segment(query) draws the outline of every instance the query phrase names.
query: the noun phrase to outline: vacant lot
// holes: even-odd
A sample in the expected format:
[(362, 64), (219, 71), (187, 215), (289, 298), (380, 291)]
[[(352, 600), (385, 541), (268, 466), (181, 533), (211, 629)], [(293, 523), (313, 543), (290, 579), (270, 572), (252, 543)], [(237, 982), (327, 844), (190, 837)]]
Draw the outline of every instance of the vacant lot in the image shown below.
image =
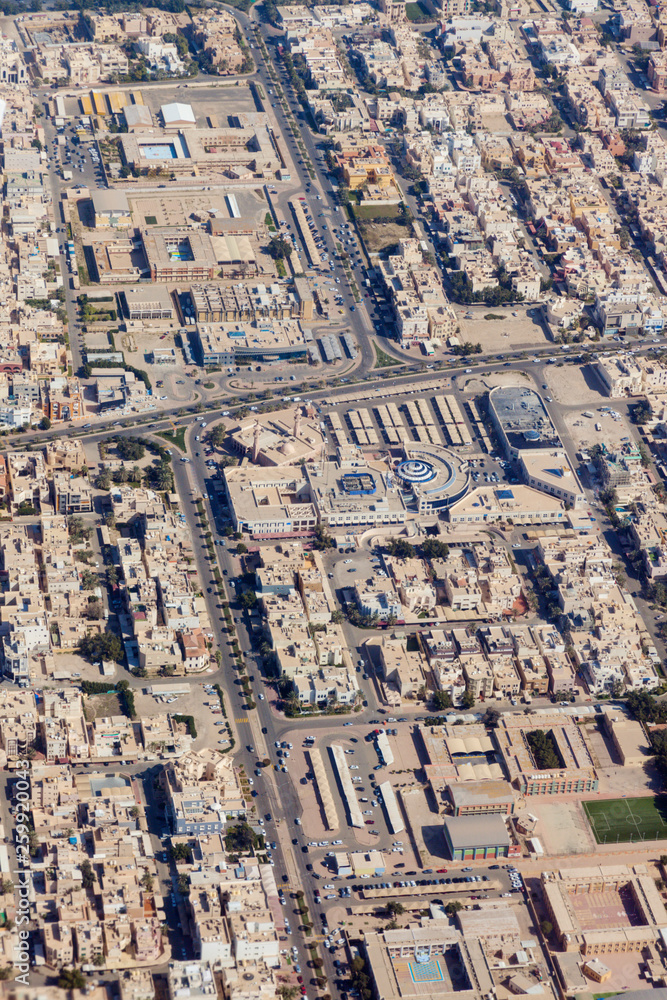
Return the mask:
[(667, 799), (660, 796), (583, 802), (583, 807), (591, 825), (593, 832), (598, 843), (633, 842), (648, 840), (667, 839)]
[[(106, 718), (123, 714), (118, 695), (114, 693), (108, 693), (106, 694), (89, 696), (84, 698), (84, 710), (87, 721), (92, 721), (96, 718)], [(114, 686), (114, 682), (110, 680), (110, 688)]]
[(406, 227), (394, 222), (360, 222), (359, 227), (368, 253), (379, 253), (397, 245), (399, 240), (409, 236), (409, 232)]

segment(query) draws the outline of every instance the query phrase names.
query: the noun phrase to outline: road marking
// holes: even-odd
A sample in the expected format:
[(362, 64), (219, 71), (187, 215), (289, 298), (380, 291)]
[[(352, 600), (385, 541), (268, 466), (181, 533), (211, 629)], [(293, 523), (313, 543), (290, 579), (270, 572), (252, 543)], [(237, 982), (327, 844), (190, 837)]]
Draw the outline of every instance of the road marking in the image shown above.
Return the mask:
[(235, 721), (237, 723), (248, 723), (248, 718), (246, 717), (242, 717), (240, 718), (236, 718)]

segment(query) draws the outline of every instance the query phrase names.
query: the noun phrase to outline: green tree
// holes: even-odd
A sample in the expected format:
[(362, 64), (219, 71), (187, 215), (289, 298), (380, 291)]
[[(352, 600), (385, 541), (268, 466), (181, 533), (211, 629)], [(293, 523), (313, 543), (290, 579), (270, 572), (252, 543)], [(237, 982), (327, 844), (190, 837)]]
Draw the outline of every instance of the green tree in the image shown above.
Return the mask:
[(466, 690), (460, 700), (461, 706), (468, 709), (473, 707), (475, 703), (475, 699), (471, 692)]
[(81, 575), (81, 585), (83, 590), (90, 591), (96, 589), (99, 585), (99, 581), (97, 574), (88, 569), (84, 569)]
[(450, 695), (446, 692), (442, 690), (437, 690), (432, 693), (431, 700), (432, 707), (441, 710), (452, 708), (452, 701)]
[(422, 555), (427, 558), (437, 558), (446, 559), (449, 554), (449, 546), (438, 539), (429, 536), (422, 542), (421, 547)]
[(209, 433), (209, 442), (213, 447), (220, 448), (224, 443), (227, 435), (227, 431), (223, 424), (217, 424)]
[(272, 237), (268, 245), (267, 250), (270, 256), (275, 260), (282, 260), (290, 257), (293, 251), (292, 243), (285, 237), (276, 235)]
[(80, 869), (82, 876), (82, 887), (85, 889), (93, 889), (96, 883), (96, 877), (91, 862), (86, 858), (80, 865)]
[(553, 930), (553, 924), (547, 920), (543, 920), (540, 924), (540, 928), (543, 935), (546, 937), (550, 936)]
[(40, 430), (46, 431), (50, 429), (52, 425), (50, 420), (47, 416), (43, 416), (38, 425)]
[(397, 901), (392, 900), (387, 903), (385, 908), (388, 914), (392, 917), (398, 915), (405, 913), (405, 906), (401, 903)]
[(225, 836), (225, 840), (228, 850), (234, 853), (248, 853), (253, 852), (257, 844), (257, 837), (247, 822), (243, 821), (233, 826), (229, 827)]
[(416, 557), (416, 549), (406, 539), (400, 538), (390, 538), (385, 543), (387, 551), (390, 555), (403, 559), (410, 559)]
[(120, 437), (116, 439), (116, 448), (120, 458), (126, 461), (139, 461), (145, 456), (145, 448), (142, 443), (130, 437)]
[(445, 906), (445, 911), (451, 916), (463, 909), (463, 904), (458, 900), (453, 900)]
[(241, 595), (240, 602), (242, 607), (248, 610), (255, 607), (257, 603), (257, 594), (253, 591), (246, 591)]
[(236, 550), (237, 554), (243, 554), (248, 552), (248, 547), (243, 542), (239, 542), (236, 547)]
[(94, 966), (101, 968), (106, 964), (106, 960), (103, 954), (98, 954), (93, 957), (92, 961)]
[(58, 987), (67, 990), (82, 990), (86, 985), (86, 979), (80, 968), (65, 968), (61, 969), (58, 981)]
[(90, 662), (98, 662), (103, 660), (122, 661), (124, 653), (122, 639), (112, 632), (105, 632), (98, 635), (86, 635), (79, 642), (78, 651)]

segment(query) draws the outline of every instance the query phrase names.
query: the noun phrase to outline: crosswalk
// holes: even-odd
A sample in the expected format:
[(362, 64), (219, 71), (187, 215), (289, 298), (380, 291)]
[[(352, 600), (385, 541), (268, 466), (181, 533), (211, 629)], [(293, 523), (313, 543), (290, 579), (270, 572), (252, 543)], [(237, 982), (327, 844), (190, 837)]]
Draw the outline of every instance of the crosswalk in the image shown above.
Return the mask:
[(241, 717), (239, 718), (235, 718), (235, 721), (237, 724), (242, 723), (248, 723), (248, 717)]

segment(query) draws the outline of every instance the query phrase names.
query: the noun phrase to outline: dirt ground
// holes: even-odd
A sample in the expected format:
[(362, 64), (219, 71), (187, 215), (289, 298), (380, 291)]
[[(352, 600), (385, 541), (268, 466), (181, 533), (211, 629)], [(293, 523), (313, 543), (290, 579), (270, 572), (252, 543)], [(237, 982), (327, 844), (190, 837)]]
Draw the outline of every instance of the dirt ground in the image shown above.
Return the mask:
[(365, 244), (369, 252), (379, 252), (397, 243), (400, 239), (405, 238), (408, 234), (406, 227), (393, 223), (382, 223), (367, 221), (359, 224), (363, 234)]
[(561, 366), (554, 364), (545, 369), (545, 381), (549, 386), (550, 393), (556, 401), (566, 404), (576, 400), (582, 404), (590, 403), (592, 408), (602, 405), (614, 405), (612, 401), (602, 392), (602, 388), (597, 376), (589, 365), (579, 367), (571, 364)]
[[(85, 696), (84, 701), (84, 708), (85, 716), (88, 721), (92, 721), (96, 718), (106, 718), (123, 714), (118, 695), (114, 694), (105, 694), (101, 695)], [(114, 686), (114, 679), (109, 680), (110, 687)]]
[[(571, 411), (563, 414), (571, 439), (577, 450), (590, 446), (595, 443), (605, 444), (608, 449), (612, 451), (621, 445), (621, 439), (628, 437), (632, 438), (631, 430), (623, 415), (615, 418), (608, 414), (600, 413), (598, 409), (593, 410), (595, 416), (591, 418), (582, 416), (584, 406), (581, 411)], [(601, 425), (601, 431), (595, 431), (596, 424)], [(611, 400), (610, 404), (601, 404), (614, 406)]]
[[(471, 308), (464, 306), (456, 306), (461, 330), (459, 337), (463, 341), (480, 342), (485, 353), (512, 349), (543, 347), (550, 344), (542, 326), (534, 315), (534, 307), (518, 305), (512, 310), (499, 307), (475, 306)], [(494, 315), (502, 318), (489, 320), (484, 319), (484, 315)], [(473, 319), (465, 319), (467, 312), (472, 312)], [(512, 315), (513, 311), (518, 313), (516, 317)]]
[(463, 375), (459, 376), (457, 383), (458, 389), (462, 386), (465, 393), (479, 396), (498, 386), (516, 386), (534, 388), (534, 384), (528, 375), (520, 372), (509, 372), (505, 373), (497, 373), (487, 376), (483, 374), (467, 376)]
[(556, 855), (590, 853), (596, 851), (596, 843), (580, 803), (573, 801), (560, 800), (556, 803), (543, 801), (536, 797), (532, 797), (528, 800), (530, 812), (537, 816), (538, 822), (536, 833), (548, 855)]

